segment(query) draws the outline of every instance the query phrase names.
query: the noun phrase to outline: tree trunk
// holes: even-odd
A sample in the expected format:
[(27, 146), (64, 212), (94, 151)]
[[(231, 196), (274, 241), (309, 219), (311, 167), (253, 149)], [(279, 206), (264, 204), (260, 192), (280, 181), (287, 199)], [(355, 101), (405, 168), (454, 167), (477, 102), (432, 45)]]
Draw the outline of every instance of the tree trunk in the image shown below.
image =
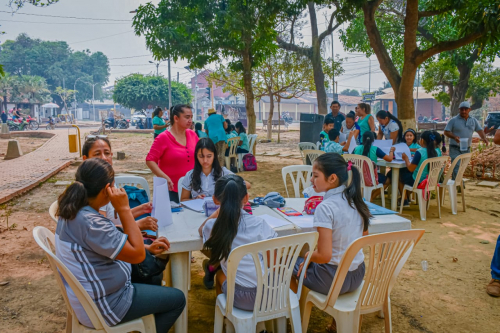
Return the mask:
[(268, 117), (267, 122), (267, 138), (268, 140), (272, 140), (272, 123), (274, 108), (274, 96), (271, 92), (269, 95), (270, 101), (270, 108)]
[(472, 68), (473, 64), (469, 65), (467, 63), (456, 65), (459, 72), (459, 80), (456, 86), (454, 87), (452, 96), (451, 97), (451, 108), (450, 106), (451, 117), (456, 116), (459, 112), (459, 107), (460, 103), (464, 101), (469, 85), (469, 81)]
[(280, 126), (280, 122), (281, 118), (280, 111), (281, 98), (279, 94), (277, 95), (278, 109), (278, 143), (280, 143), (280, 130), (281, 130)]
[(308, 8), (309, 12), (312, 36), (312, 43), (311, 52), (309, 58), (311, 61), (313, 68), (313, 73), (315, 84), (317, 97), (318, 109), (318, 114), (322, 114), (326, 115), (328, 113), (327, 106), (327, 98), (325, 86), (324, 82), (325, 80), (321, 60), (321, 42), (318, 37), (318, 31), (315, 4), (312, 0), (311, 2), (308, 2)]
[(248, 134), (256, 134), (256, 117), (254, 107), (254, 96), (252, 82), (252, 71), (251, 67), (252, 63), (250, 56), (250, 51), (248, 51), (243, 54), (243, 76), (244, 86), (246, 101), (245, 100), (247, 118), (248, 122)]
[(397, 117), (401, 122), (403, 126), (403, 131), (409, 128), (416, 129), (415, 110), (414, 100), (413, 95), (414, 81), (417, 68), (414, 64), (407, 63), (404, 65), (403, 74), (401, 77), (401, 82), (398, 89), (394, 88), (395, 92), (395, 96), (397, 105)]

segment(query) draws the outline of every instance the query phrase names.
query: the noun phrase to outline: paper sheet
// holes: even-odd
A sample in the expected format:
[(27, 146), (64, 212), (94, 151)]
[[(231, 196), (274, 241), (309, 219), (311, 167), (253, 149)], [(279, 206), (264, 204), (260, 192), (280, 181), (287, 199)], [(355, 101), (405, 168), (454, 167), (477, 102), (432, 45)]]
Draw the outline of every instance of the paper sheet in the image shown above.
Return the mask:
[(152, 211), (151, 216), (158, 219), (158, 227), (164, 227), (173, 224), (168, 185), (166, 179), (157, 177), (154, 177), (153, 180), (154, 185), (153, 194), (153, 207)]
[(191, 200), (182, 202), (180, 203), (187, 208), (195, 211), (202, 212), (204, 211), (203, 206), (205, 202), (205, 199), (193, 199), (195, 200)]
[(374, 140), (373, 146), (375, 146), (379, 148), (387, 155), (389, 155), (391, 147), (392, 147), (392, 140)]
[(277, 228), (283, 226), (291, 224), (288, 221), (271, 216), (267, 214), (257, 216), (259, 217), (263, 219), (264, 219), (269, 226), (273, 228)]
[(400, 143), (393, 146), (394, 147), (396, 148), (394, 155), (394, 158), (397, 160), (402, 160), (402, 154), (405, 153), (410, 159), (411, 157), (411, 152), (407, 144), (405, 143)]
[(313, 222), (314, 216), (312, 215), (304, 215), (300, 216), (293, 216), (288, 217), (288, 216), (285, 218), (297, 226), (301, 228), (313, 228)]
[(339, 143), (342, 143), (347, 141), (347, 137), (348, 137), (346, 134), (342, 133), (340, 133), (339, 138)]
[(348, 150), (349, 154), (353, 154), (352, 153), (357, 146), (357, 144), (354, 136), (355, 135), (351, 136), (351, 140), (350, 141)]

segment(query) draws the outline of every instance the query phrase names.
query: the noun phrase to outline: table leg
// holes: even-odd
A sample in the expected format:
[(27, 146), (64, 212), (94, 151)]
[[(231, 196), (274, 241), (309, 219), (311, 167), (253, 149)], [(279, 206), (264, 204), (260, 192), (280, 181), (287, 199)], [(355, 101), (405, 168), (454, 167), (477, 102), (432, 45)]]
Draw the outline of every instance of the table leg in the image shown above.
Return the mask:
[(174, 325), (175, 333), (187, 333), (188, 329), (188, 271), (190, 268), (190, 261), (189, 252), (182, 252), (170, 254), (171, 270), (171, 275), (172, 287), (176, 288), (180, 290), (184, 293), (186, 300), (186, 305), (184, 310), (177, 320)]
[(396, 211), (397, 211), (397, 202), (398, 194), (399, 174), (399, 168), (391, 168), (392, 172), (391, 189), (391, 210)]

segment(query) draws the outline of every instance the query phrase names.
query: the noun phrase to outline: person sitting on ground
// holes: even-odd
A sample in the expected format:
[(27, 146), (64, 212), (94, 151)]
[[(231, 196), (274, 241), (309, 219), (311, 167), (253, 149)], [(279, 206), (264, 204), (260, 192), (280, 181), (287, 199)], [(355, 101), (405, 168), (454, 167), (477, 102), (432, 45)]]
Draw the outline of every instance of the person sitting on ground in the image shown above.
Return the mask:
[(393, 144), (404, 142), (402, 136), (403, 131), (403, 127), (400, 121), (393, 115), (389, 111), (379, 110), (376, 115), (378, 121), (380, 125), (379, 130), (377, 135), (377, 139), (380, 140), (384, 139), (387, 140), (392, 140)]
[(202, 129), (202, 123), (198, 123), (198, 121), (195, 125), (195, 131), (198, 136), (198, 138), (207, 138), (208, 136)]
[[(131, 264), (138, 264), (145, 260), (146, 253), (142, 235), (130, 209), (127, 195), (124, 189), (119, 189), (114, 186), (114, 172), (110, 163), (98, 158), (91, 158), (83, 162), (76, 171), (76, 181), (66, 189), (58, 199), (58, 208), (56, 214), (59, 218), (56, 230), (56, 255), (80, 283), (93, 301), (108, 325), (113, 326), (154, 313), (156, 332), (168, 332), (184, 309), (186, 302), (183, 292), (173, 288), (131, 282)], [(93, 328), (92, 323), (71, 288), (66, 284), (67, 296), (78, 321), (85, 326)], [(119, 231), (110, 220), (100, 214), (98, 210), (110, 202), (114, 206), (122, 222), (123, 232)], [(161, 252), (169, 249), (167, 244), (157, 244), (156, 249)]]
[[(260, 217), (251, 215), (242, 209), (248, 201), (248, 195), (244, 180), (237, 175), (225, 175), (216, 181), (214, 190), (213, 201), (221, 207), (205, 221), (199, 228), (199, 233), (203, 240), (203, 251), (209, 258), (208, 263), (213, 266), (219, 265), (222, 270), (218, 270), (216, 274), (216, 291), (217, 295), (227, 292), (226, 278), (227, 274), (227, 260), (231, 251), (235, 248), (243, 245), (278, 237), (277, 233)], [(234, 306), (242, 310), (253, 311), (255, 302), (257, 290), (257, 279), (254, 262), (251, 256), (244, 256), (238, 266), (235, 279)], [(260, 259), (262, 266), (264, 259)]]
[(249, 144), (248, 137), (246, 133), (246, 129), (245, 128), (241, 122), (236, 122), (235, 127), (237, 134), (240, 138), (239, 146), (237, 149), (237, 154), (245, 154), (249, 153)]
[(329, 142), (330, 140), (328, 134), (331, 129), (334, 129), (335, 122), (333, 118), (334, 117), (326, 117), (323, 125), (323, 129), (320, 133), (320, 137), (319, 141), (323, 143)]
[[(367, 233), (371, 214), (363, 199), (361, 185), (361, 176), (357, 168), (353, 166), (351, 162), (347, 162), (338, 154), (334, 153), (322, 154), (314, 161), (313, 166), (311, 181), (316, 192), (326, 192), (323, 201), (315, 208), (313, 224), (319, 234), (317, 246), (313, 251), (308, 267), (304, 267), (304, 258), (299, 257), (295, 265), (290, 287), (293, 291), (297, 292), (298, 280), (303, 269), (307, 270), (302, 284), (312, 290), (324, 295), (328, 294), (342, 257), (351, 243)], [(351, 293), (361, 286), (365, 273), (364, 255), (361, 249), (353, 259), (343, 283), (340, 294)]]
[(335, 129), (331, 129), (328, 133), (329, 141), (325, 143), (324, 147), (324, 151), (327, 153), (332, 152), (337, 153), (342, 155), (343, 153), (343, 146), (339, 141), (339, 131)]
[[(435, 142), (436, 138), (432, 131), (426, 131), (421, 134), (421, 138), (419, 143), (422, 148), (418, 149), (410, 162), (409, 158), (406, 154), (402, 154), (403, 161), (404, 161), (409, 172), (407, 173), (405, 172), (400, 174), (399, 190), (401, 194), (405, 185), (413, 186), (416, 180), (419, 185), (428, 175), (428, 167), (426, 167), (422, 173), (421, 177), (417, 180), (416, 178), (423, 162), (429, 158), (438, 157), (437, 151), (435, 147)], [(409, 206), (409, 202), (408, 198), (409, 192), (407, 192), (407, 198), (404, 198), (404, 207)]]
[(153, 115), (152, 125), (153, 123), (154, 135), (155, 140), (157, 138), (156, 137), (165, 131), (168, 125), (164, 120), (163, 117), (163, 111), (161, 107), (157, 107), (153, 112), (152, 117)]
[(351, 132), (354, 132), (354, 136), (357, 144), (360, 144), (360, 128), (358, 124), (355, 120), (356, 119), (356, 115), (354, 111), (350, 111), (346, 116), (346, 119), (342, 122), (341, 133), (345, 134), (348, 137)]
[(404, 137), (405, 141), (409, 148), (412, 153), (412, 157), (416, 151), (421, 148), (419, 144), (417, 142), (417, 136), (415, 130), (411, 129), (407, 129), (404, 134)]

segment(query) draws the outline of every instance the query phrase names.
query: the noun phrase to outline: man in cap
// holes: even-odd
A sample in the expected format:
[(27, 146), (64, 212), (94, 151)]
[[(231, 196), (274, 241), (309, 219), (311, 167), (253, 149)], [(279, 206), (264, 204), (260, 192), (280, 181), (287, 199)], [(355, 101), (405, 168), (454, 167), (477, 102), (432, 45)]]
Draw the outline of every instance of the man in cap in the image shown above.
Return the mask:
[[(469, 116), (470, 110), (470, 103), (467, 101), (463, 101), (459, 106), (459, 114), (451, 119), (450, 120), (445, 128), (444, 135), (450, 138), (449, 154), (453, 163), (455, 158), (462, 154), (469, 153), (472, 140), (473, 133), (477, 132), (485, 144), (488, 145), (488, 141), (486, 138), (484, 131), (476, 118)], [(467, 150), (460, 150), (460, 138), (464, 139), (467, 138)], [(455, 178), (459, 168), (459, 164), (458, 163), (453, 172), (453, 180)]]

